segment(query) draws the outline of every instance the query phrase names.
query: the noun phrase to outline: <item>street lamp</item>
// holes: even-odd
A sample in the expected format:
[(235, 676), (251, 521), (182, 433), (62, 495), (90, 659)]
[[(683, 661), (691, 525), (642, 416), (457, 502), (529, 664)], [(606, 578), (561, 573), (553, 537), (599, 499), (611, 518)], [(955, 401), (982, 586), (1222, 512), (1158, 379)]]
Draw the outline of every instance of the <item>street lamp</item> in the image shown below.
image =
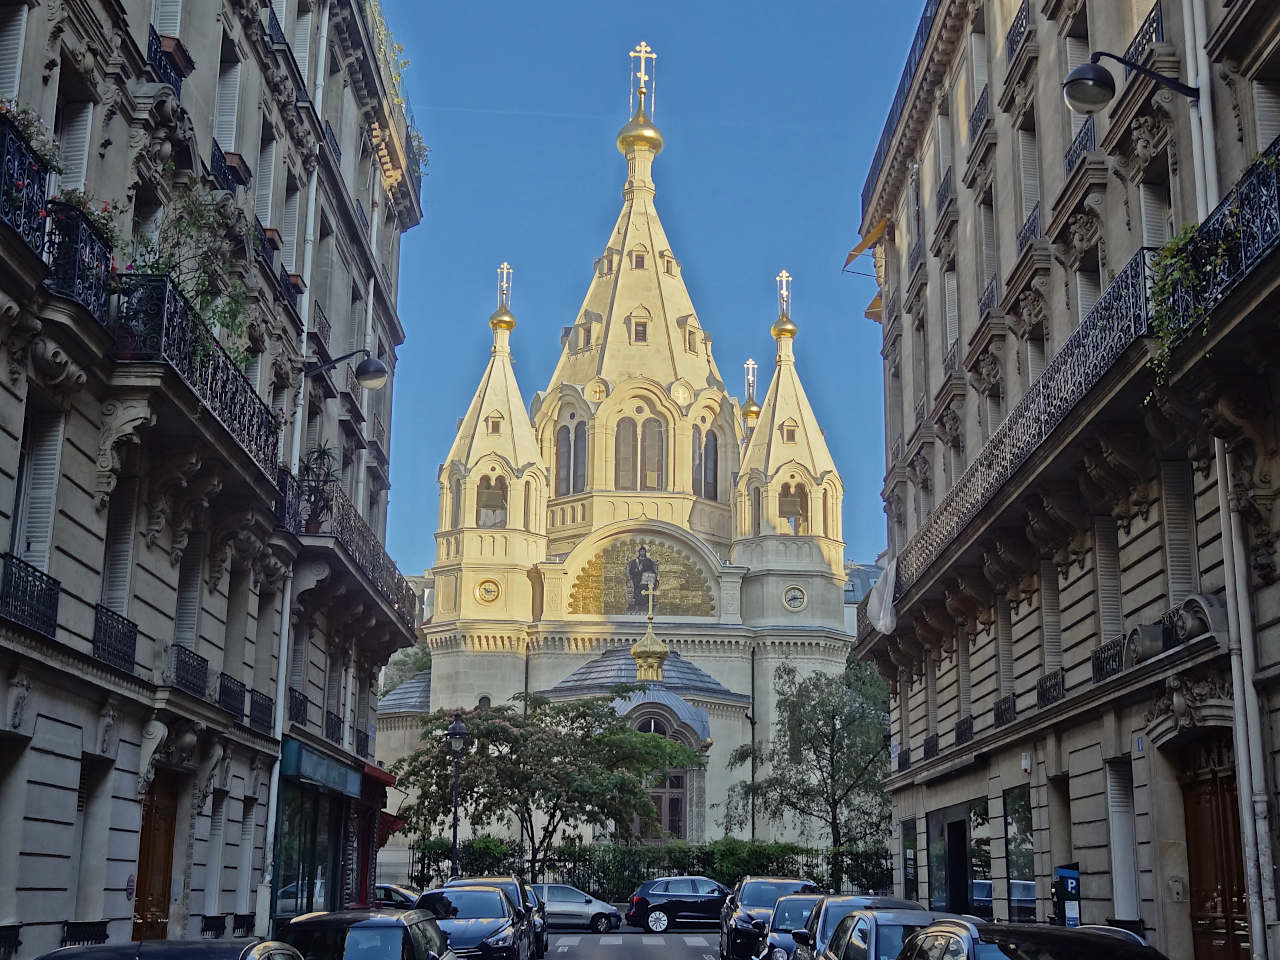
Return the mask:
[(1116, 87), (1114, 78), (1109, 70), (1101, 66), (1099, 60), (1104, 57), (1114, 60), (1161, 85), (1192, 99), (1198, 99), (1199, 91), (1195, 88), (1150, 69), (1128, 58), (1103, 51), (1093, 51), (1088, 62), (1075, 68), (1067, 75), (1062, 84), (1064, 99), (1069, 108), (1076, 113), (1091, 114), (1099, 112), (1115, 97)]
[(387, 381), (389, 373), (384, 363), (371, 355), (369, 350), (361, 348), (326, 363), (311, 361), (304, 363), (304, 375), (308, 377), (314, 376), (331, 369), (351, 358), (363, 353), (364, 357), (356, 367), (356, 377), (362, 387), (371, 390), (377, 390), (383, 387)]
[(458, 862), (458, 824), (460, 761), (466, 747), (468, 729), (462, 721), (460, 712), (455, 711), (452, 722), (446, 730), (446, 737), (453, 761), (452, 812), (451, 878), (459, 875)]

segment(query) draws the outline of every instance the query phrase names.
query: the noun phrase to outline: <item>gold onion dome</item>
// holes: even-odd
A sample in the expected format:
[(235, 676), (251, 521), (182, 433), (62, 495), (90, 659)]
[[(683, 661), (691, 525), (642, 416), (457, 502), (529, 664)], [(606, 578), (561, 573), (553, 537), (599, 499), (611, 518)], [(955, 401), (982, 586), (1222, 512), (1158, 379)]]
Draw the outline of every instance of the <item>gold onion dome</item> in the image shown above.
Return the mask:
[(624, 156), (632, 148), (641, 144), (647, 145), (656, 156), (663, 148), (664, 142), (662, 134), (647, 116), (644, 106), (644, 97), (642, 91), (639, 105), (634, 116), (620, 131), (617, 137), (617, 147)]
[(761, 407), (753, 397), (749, 397), (742, 409), (744, 417), (753, 419), (758, 418), (761, 412)]
[(505, 305), (500, 307), (489, 317), (489, 324), (493, 330), (497, 330), (501, 329), (509, 331), (513, 329), (516, 325), (516, 319)]
[(788, 314), (783, 312), (773, 324), (771, 328), (771, 334), (775, 340), (785, 337), (794, 338), (797, 332), (797, 327)]

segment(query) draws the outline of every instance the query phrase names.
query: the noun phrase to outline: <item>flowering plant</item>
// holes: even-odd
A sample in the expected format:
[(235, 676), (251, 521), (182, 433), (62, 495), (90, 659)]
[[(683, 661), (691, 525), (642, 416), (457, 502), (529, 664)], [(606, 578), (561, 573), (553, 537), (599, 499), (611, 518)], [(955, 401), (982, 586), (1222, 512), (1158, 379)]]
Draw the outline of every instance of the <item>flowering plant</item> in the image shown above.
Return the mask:
[(46, 166), (54, 172), (61, 172), (61, 160), (58, 146), (39, 114), (20, 104), (14, 99), (0, 99), (0, 115), (7, 117), (32, 149)]
[(60, 188), (52, 199), (69, 205), (79, 209), (109, 247), (114, 248), (119, 245), (120, 239), (116, 221), (118, 209), (111, 201), (98, 199), (82, 190), (70, 188)]

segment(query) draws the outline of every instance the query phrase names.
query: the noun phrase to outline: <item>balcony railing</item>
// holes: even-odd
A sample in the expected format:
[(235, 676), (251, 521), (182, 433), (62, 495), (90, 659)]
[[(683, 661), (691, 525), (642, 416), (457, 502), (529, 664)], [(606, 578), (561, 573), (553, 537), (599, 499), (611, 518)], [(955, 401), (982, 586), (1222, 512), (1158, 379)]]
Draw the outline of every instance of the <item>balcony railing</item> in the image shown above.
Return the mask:
[(370, 757), (369, 744), (369, 735), (367, 730), (356, 729), (354, 738), (356, 755), (366, 759)]
[(60, 943), (62, 947), (85, 946), (104, 944), (108, 941), (108, 920), (98, 921), (64, 921), (62, 938)]
[(267, 475), (275, 478), (280, 421), (265, 403), (231, 357), (203, 323), (169, 277), (153, 275), (131, 275), (120, 279), (121, 291), (111, 328), (114, 335), (116, 358), (129, 361), (163, 361), (172, 368)]
[(220, 673), (219, 682), (217, 705), (238, 720), (244, 717), (246, 690), (243, 682), (225, 673)]
[(3, 138), (3, 154), (0, 163), (0, 219), (17, 233), (29, 249), (37, 255), (42, 254), (45, 232), (46, 188), (49, 171), (47, 167), (27, 142), (6, 113), (0, 113), (0, 134)]
[(363, 388), (360, 384), (354, 369), (350, 364), (346, 364), (344, 368), (344, 375), (343, 390), (350, 395), (352, 401), (357, 408), (363, 409)]
[(279, 268), (277, 279), (278, 291), (282, 301), (292, 312), (296, 316), (298, 312), (299, 293), (292, 280), (288, 267), (282, 263)]
[(138, 629), (136, 624), (107, 607), (100, 604), (95, 607), (95, 620), (93, 640), (93, 657), (127, 673), (133, 673), (135, 668), (136, 644)]
[(303, 502), (301, 483), (286, 467), (279, 467), (277, 473), (277, 494), (275, 512), (277, 527), (296, 536), (301, 535), (304, 527), (302, 512)]
[(44, 281), (44, 286), (53, 293), (78, 303), (101, 324), (107, 324), (109, 317), (109, 284), (111, 273), (111, 250), (80, 208), (60, 201), (50, 200), (48, 206), (50, 228), (46, 243), (46, 255), (50, 270)]
[(900, 299), (898, 290), (894, 290), (888, 299), (886, 307), (883, 314), (883, 321), (886, 326), (899, 316)]
[(958, 338), (948, 345), (944, 354), (944, 371), (948, 374), (956, 373), (960, 371), (961, 367), (959, 346), (960, 342)]
[(251, 913), (233, 914), (232, 937), (249, 937), (252, 933), (257, 914)]
[(328, 530), (338, 541), (394, 609), (402, 622), (412, 628), (416, 597), (386, 551), (381, 541), (373, 532), (343, 491), (340, 484), (334, 482), (329, 489), (333, 500), (333, 511)]
[(1066, 693), (1065, 680), (1065, 671), (1060, 668), (1042, 675), (1037, 682), (1037, 708), (1044, 708), (1065, 698)]
[(915, 422), (918, 427), (925, 424), (928, 407), (927, 392), (917, 396), (914, 403), (914, 410)]
[(332, 331), (331, 323), (320, 304), (316, 301), (313, 306), (312, 319), (312, 330), (326, 353), (330, 350)]
[(173, 653), (173, 668), (174, 686), (202, 699), (207, 696), (208, 682), (208, 660), (187, 647), (175, 643), (172, 647)]
[(385, 425), (380, 414), (374, 413), (372, 419), (372, 438), (381, 450), (384, 456), (387, 454), (387, 433)]
[(997, 291), (997, 277), (993, 274), (988, 280), (979, 299), (978, 306), (979, 317), (985, 317), (994, 310)]
[(1085, 154), (1095, 149), (1095, 129), (1094, 118), (1091, 113), (1086, 118), (1064, 155), (1064, 174), (1069, 177)]
[(0, 617), (53, 639), (56, 635), (57, 617), (60, 594), (60, 582), (10, 552), (3, 555), (3, 574), (0, 578)]
[(274, 699), (257, 691), (249, 691), (249, 713), (248, 720), (250, 728), (265, 734), (271, 734), (273, 730)]
[(287, 42), (281, 25), (273, 6), (268, 8), (268, 36), (271, 43), (275, 46), (287, 46)]
[(911, 762), (911, 751), (909, 747), (904, 746), (899, 748), (897, 760), (897, 768), (898, 772), (905, 772), (910, 768)]
[(357, 201), (354, 205), (357, 214), (357, 218), (361, 225), (362, 231), (362, 235), (367, 239), (370, 234), (370, 225), (369, 220), (364, 208), (363, 204)]
[(923, 756), (925, 760), (931, 759), (937, 756), (939, 751), (939, 736), (935, 733), (926, 737), (923, 744)]
[(948, 166), (941, 180), (935, 196), (935, 208), (940, 218), (948, 203), (954, 198), (953, 168)]
[(255, 253), (266, 265), (270, 269), (274, 269), (274, 251), (267, 237), (266, 228), (255, 215), (254, 220), (254, 241)]
[(997, 728), (1013, 722), (1016, 718), (1017, 713), (1016, 706), (1016, 697), (1013, 693), (997, 699), (994, 706), (994, 723)]
[(903, 437), (900, 432), (893, 439), (890, 445), (890, 465), (896, 464), (902, 459), (904, 451)]
[(1028, 0), (1022, 0), (1016, 12), (1006, 35), (1005, 44), (1006, 61), (1011, 62), (1016, 56), (1027, 36), (1030, 18), (1030, 12)]
[(148, 27), (147, 62), (156, 78), (157, 82), (171, 86), (181, 102), (183, 78), (176, 66), (171, 55), (163, 49), (163, 42), (153, 26)]
[(216, 139), (213, 139), (211, 149), (210, 172), (220, 188), (233, 194), (237, 191), (238, 184), (232, 174), (224, 152)]
[(342, 153), (336, 134), (327, 118), (324, 122), (324, 132), (326, 142), (333, 153), (336, 162), (341, 163)]
[[(1148, 49), (1155, 44), (1163, 42), (1164, 38), (1161, 4), (1158, 0), (1138, 30), (1125, 52), (1125, 58), (1135, 62), (1140, 62)], [(1132, 68), (1125, 65), (1125, 75), (1126, 81), (1133, 72)]]
[(1030, 243), (1041, 236), (1041, 205), (1037, 203), (1024, 221), (1018, 232), (1016, 241), (1017, 253), (1021, 254)]
[(325, 714), (325, 738), (336, 744), (342, 742), (342, 719), (340, 715), (326, 709)]
[(984, 124), (988, 121), (990, 113), (990, 100), (989, 87), (985, 84), (969, 116), (969, 141), (970, 145), (974, 144), (980, 137)]
[(971, 715), (957, 719), (954, 732), (954, 744), (958, 746), (968, 743), (973, 740), (974, 735), (973, 722), (973, 718)]
[(306, 727), (309, 721), (309, 700), (305, 693), (290, 686), (288, 690), (288, 718), (290, 722)]
[(994, 497), (1071, 410), (1083, 399), (1131, 344), (1148, 333), (1148, 250), (1142, 249), (1129, 261), (1076, 330), (1069, 336), (1047, 366), (976, 456), (964, 473), (906, 545), (899, 558), (895, 598), (901, 596)]
[(908, 276), (914, 275), (915, 271), (921, 266), (924, 260), (924, 245), (922, 239), (917, 239), (915, 243), (909, 248), (908, 255)]
[(1100, 683), (1122, 672), (1125, 666), (1125, 656), (1127, 645), (1127, 637), (1123, 634), (1101, 644), (1091, 652), (1092, 679), (1095, 684)]
[(205, 914), (202, 919), (200, 933), (202, 939), (220, 939), (225, 935), (227, 918), (225, 914)]

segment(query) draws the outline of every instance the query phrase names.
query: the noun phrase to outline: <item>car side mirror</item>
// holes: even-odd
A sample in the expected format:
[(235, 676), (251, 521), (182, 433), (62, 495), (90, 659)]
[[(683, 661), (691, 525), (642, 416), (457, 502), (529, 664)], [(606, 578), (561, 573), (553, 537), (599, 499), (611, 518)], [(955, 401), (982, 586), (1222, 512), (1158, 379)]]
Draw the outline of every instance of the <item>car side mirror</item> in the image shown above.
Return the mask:
[(590, 897), (584, 897), (584, 901), (583, 899), (584, 904), (588, 904), (592, 903), (592, 898)]
[(792, 930), (792, 936), (793, 942), (799, 946), (810, 947), (812, 943), (809, 931), (805, 929)]
[(759, 932), (764, 932), (767, 927), (766, 921), (762, 919), (754, 919), (750, 922), (752, 927)]

